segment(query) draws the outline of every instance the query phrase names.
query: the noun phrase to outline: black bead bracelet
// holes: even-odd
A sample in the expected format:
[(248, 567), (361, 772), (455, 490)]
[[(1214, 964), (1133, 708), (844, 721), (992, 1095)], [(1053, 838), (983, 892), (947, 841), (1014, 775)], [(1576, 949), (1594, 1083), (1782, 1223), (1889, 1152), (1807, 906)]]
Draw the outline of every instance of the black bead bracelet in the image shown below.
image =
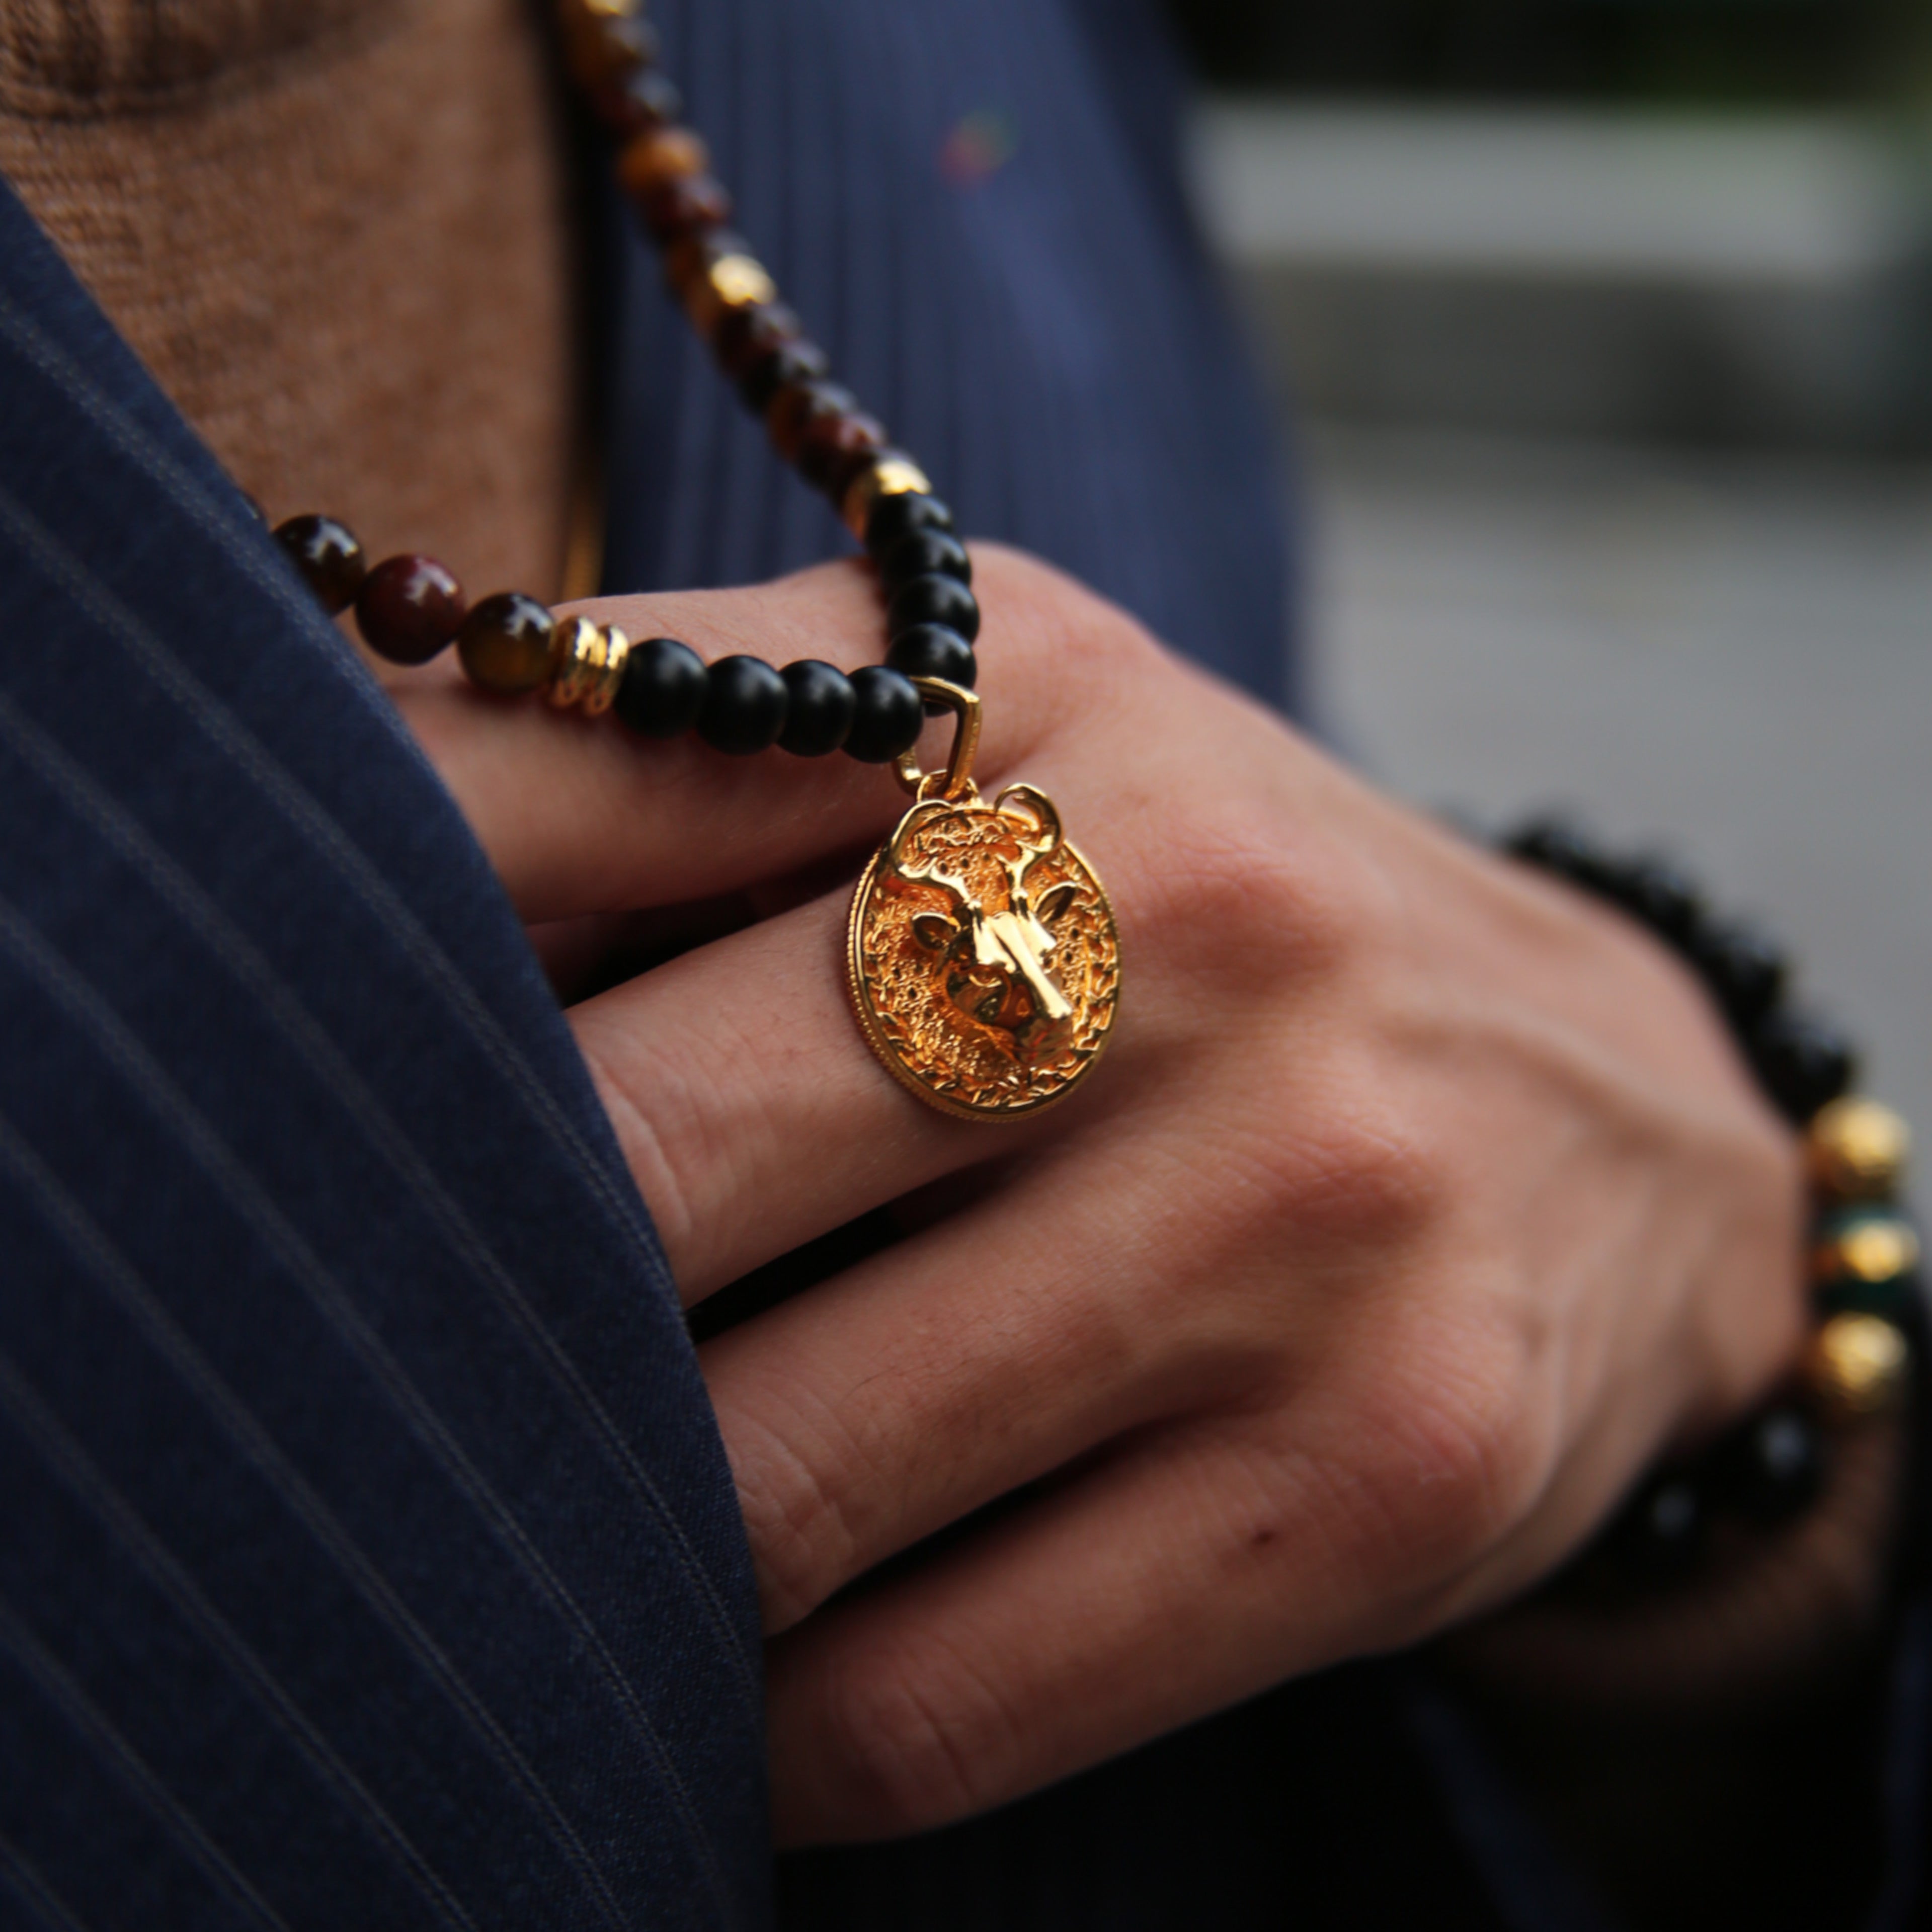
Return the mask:
[(918, 740), (926, 710), (911, 680), (933, 677), (970, 690), (978, 678), (973, 647), (980, 624), (968, 551), (952, 532), (951, 513), (928, 493), (908, 491), (877, 496), (866, 518), (866, 546), (878, 562), (888, 610), (888, 662), (847, 674), (820, 660), (802, 660), (778, 670), (755, 656), (731, 656), (709, 666), (685, 643), (666, 637), (632, 642), (612, 628), (560, 622), (538, 600), (518, 592), (498, 592), (470, 607), (456, 578), (433, 557), (404, 554), (370, 566), (360, 542), (338, 519), (312, 514), (288, 519), (274, 531), (280, 545), (331, 616), (353, 608), (359, 632), (372, 650), (393, 662), (425, 663), (453, 641), (472, 682), (506, 697), (543, 690), (558, 704), (579, 704), (593, 714), (607, 709), (642, 737), (670, 740), (692, 730), (716, 751), (747, 756), (776, 746), (794, 755), (815, 758), (842, 749), (859, 762), (885, 764), (909, 751)]
[(1893, 1412), (1906, 1400), (1925, 1337), (1917, 1233), (1898, 1202), (1910, 1140), (1906, 1124), (1887, 1107), (1850, 1094), (1858, 1071), (1856, 1053), (1834, 1028), (1788, 1004), (1793, 974), (1780, 947), (1755, 926), (1715, 916), (1696, 884), (1667, 860), (1612, 856), (1568, 820), (1535, 819), (1501, 842), (1502, 850), (1616, 905), (1676, 952), (1702, 982), (1766, 1095), (1804, 1137), (1814, 1208), (1808, 1262), (1814, 1328), (1797, 1376), (1772, 1400), (1692, 1457), (1675, 1460), (1642, 1483), (1589, 1552), (1634, 1579), (1667, 1581), (1694, 1570), (1717, 1516), (1769, 1528), (1795, 1517), (1821, 1493), (1830, 1466), (1827, 1427)]

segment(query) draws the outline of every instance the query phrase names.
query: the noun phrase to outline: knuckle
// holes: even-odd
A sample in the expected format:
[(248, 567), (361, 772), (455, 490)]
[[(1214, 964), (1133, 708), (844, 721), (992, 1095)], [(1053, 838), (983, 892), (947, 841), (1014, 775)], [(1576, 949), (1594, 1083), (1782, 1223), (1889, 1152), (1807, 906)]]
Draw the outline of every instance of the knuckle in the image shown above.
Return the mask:
[(1400, 1598), (1449, 1580), (1524, 1521), (1550, 1478), (1556, 1457), (1552, 1431), (1530, 1395), (1524, 1346), (1501, 1330), (1493, 1334), (1438, 1334), (1404, 1351), (1404, 1359), (1349, 1407), (1360, 1484), (1353, 1496), (1352, 1540), (1354, 1559), (1370, 1588)]
[(1010, 1754), (1012, 1730), (982, 1674), (970, 1670), (956, 1652), (878, 1645), (851, 1647), (829, 1673), (822, 1690), (823, 1745), (851, 1816), (868, 1835), (901, 1836), (942, 1825), (976, 1810), (997, 1794), (987, 1780), (987, 1767), (1004, 1762)]
[(842, 1448), (788, 1413), (781, 1426), (752, 1426), (720, 1406), (720, 1421), (757, 1575), (764, 1626), (768, 1636), (792, 1628), (823, 1603), (851, 1575), (859, 1561), (860, 1532), (844, 1504), (845, 1487), (836, 1473), (848, 1466)]

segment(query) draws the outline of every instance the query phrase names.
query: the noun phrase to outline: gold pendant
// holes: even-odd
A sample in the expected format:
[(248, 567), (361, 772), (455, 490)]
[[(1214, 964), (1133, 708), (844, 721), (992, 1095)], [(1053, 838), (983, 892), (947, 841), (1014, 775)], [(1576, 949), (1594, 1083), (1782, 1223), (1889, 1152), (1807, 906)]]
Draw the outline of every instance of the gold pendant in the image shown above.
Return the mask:
[(1096, 875), (1065, 837), (1052, 802), (1031, 785), (1012, 784), (986, 804), (970, 776), (980, 725), (980, 701), (972, 692), (938, 680), (914, 679), (923, 697), (952, 709), (957, 721), (952, 753), (944, 772), (921, 772), (910, 754), (898, 762), (898, 776), (916, 800), (858, 881), (848, 922), (849, 990), (865, 1037), (890, 1072), (920, 1098), (951, 1115), (980, 1120), (1028, 1117), (1064, 1098), (1084, 1078), (1100, 1055), (1118, 1010), (1120, 972), (1118, 939), (1111, 904)]

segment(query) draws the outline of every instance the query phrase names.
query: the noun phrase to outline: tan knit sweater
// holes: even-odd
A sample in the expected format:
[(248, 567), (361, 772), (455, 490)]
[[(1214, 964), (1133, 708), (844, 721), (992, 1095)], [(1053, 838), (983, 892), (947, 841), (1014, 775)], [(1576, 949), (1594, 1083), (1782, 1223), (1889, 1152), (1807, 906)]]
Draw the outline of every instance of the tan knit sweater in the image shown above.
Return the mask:
[(172, 399), (272, 518), (324, 508), (350, 520), (374, 552), (428, 549), (478, 591), (511, 584), (553, 595), (560, 584), (573, 426), (571, 244), (550, 80), (535, 17), (520, 0), (0, 0), (0, 169)]

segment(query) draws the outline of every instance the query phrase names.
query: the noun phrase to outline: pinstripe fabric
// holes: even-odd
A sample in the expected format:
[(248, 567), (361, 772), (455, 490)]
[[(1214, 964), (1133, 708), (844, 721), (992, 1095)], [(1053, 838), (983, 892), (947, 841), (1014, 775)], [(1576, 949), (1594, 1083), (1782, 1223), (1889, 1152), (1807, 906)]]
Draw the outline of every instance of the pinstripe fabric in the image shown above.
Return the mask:
[[(1022, 543), (1114, 598), (1176, 646), (1265, 696), (1290, 701), (1281, 508), (1269, 426), (1202, 260), (1178, 185), (1173, 73), (1150, 0), (658, 0), (668, 60), (739, 200), (738, 220), (850, 383), (926, 467), (969, 533)], [(614, 212), (614, 239), (634, 324), (623, 340), (614, 414), (610, 590), (752, 581), (851, 547), (825, 503), (779, 466), (661, 291), (656, 262)], [(1000, 614), (988, 609), (984, 650), (997, 658)]]
[(0, 202), (0, 1924), (107, 1926), (754, 1927), (765, 1912), (754, 1606), (730, 1484), (659, 1252), (566, 1030), (483, 859), (388, 707), (10, 196)]

